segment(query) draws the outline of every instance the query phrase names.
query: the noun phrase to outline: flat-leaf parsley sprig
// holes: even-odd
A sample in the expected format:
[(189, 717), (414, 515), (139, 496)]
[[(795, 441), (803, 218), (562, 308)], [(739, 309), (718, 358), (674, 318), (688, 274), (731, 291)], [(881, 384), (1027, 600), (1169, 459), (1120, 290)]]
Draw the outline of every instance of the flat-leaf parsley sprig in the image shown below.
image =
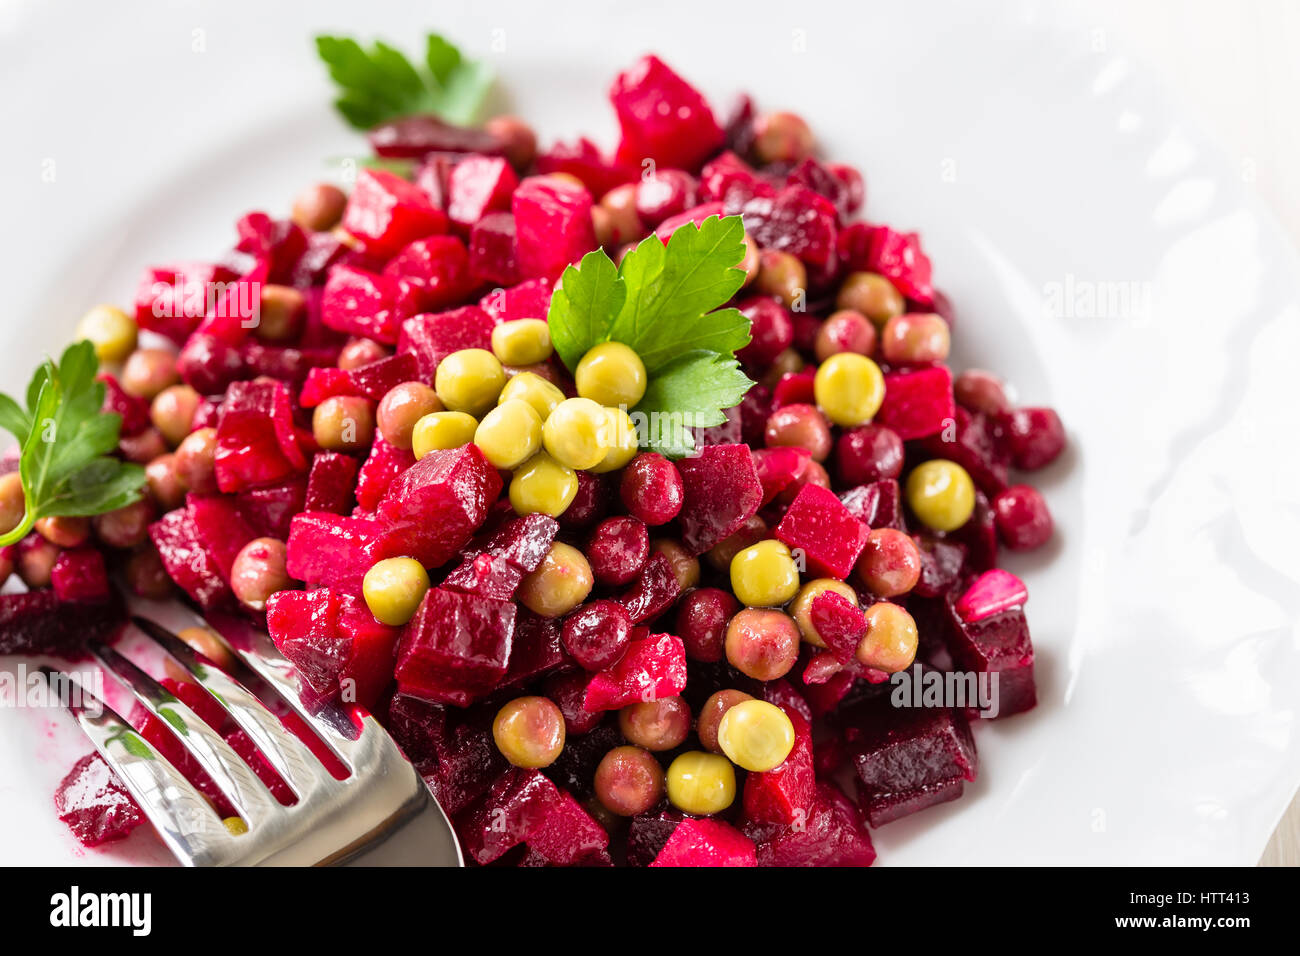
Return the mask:
[[(699, 224), (687, 223), (675, 230), (666, 244), (653, 233), (627, 253), (618, 267), (602, 249), (586, 254), (578, 265), (567, 267), (552, 297), (547, 320), (554, 348), (571, 372), (589, 349), (607, 340), (625, 343), (639, 355), (648, 373), (648, 387), (634, 411), (672, 422), (689, 422), (692, 427), (709, 427), (726, 422), (725, 410), (738, 404), (753, 384), (740, 368), (734, 353), (750, 342), (750, 321), (735, 308), (721, 308), (743, 285), (745, 272), (737, 267), (745, 255), (743, 224), (739, 216), (709, 217)], [(655, 429), (656, 449), (671, 457), (683, 457), (695, 448), (689, 429), (671, 423), (667, 436)]]
[(57, 364), (48, 359), (37, 369), (27, 389), (24, 407), (8, 395), (0, 394), (0, 427), (12, 433), (20, 443), (19, 473), (25, 498), (25, 514), (17, 526), (0, 537), (0, 547), (22, 539), (39, 519), (47, 517), (87, 517), (115, 510), (139, 500), (146, 478), (142, 467), (110, 457), (118, 446), (121, 415), (102, 411), (106, 385), (96, 379), (98, 364), (92, 343), (83, 340), (67, 348)]

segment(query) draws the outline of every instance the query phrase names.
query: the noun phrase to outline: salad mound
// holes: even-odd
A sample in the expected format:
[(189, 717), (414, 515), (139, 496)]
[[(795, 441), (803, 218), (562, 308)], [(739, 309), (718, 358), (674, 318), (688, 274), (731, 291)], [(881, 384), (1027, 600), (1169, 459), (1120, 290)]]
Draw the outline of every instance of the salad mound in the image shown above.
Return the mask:
[[(0, 577), (18, 576), (28, 590), (0, 595), (0, 652), (73, 656), (125, 623), (119, 588), (261, 623), (296, 669), (306, 701), (361, 706), (384, 722), (452, 819), (468, 859), (479, 865), (871, 865), (870, 829), (960, 796), (979, 768), (972, 726), (1036, 706), (1025, 582), (997, 566), (999, 550), (1040, 548), (1053, 534), (1044, 496), (1012, 475), (1050, 465), (1065, 445), (1062, 423), (1050, 409), (1017, 407), (992, 373), (948, 367), (954, 319), (917, 234), (861, 218), (867, 191), (857, 169), (819, 157), (810, 127), (793, 112), (759, 112), (746, 96), (724, 115), (658, 57), (646, 56), (615, 78), (609, 92), (621, 135), (611, 152), (584, 138), (539, 149), (533, 130), (514, 116), (468, 124), (485, 73), (433, 36), (425, 69), (386, 99), (348, 72), (370, 55), (348, 40), (321, 38), (346, 119), (366, 129), (374, 154), (346, 189), (317, 183), (298, 196), (287, 219), (253, 211), (236, 222), (237, 244), (215, 262), (178, 261), (145, 270), (130, 313), (101, 305), (82, 322), (83, 342), (41, 368), (24, 404), (4, 398), (0, 423), (20, 439), (0, 478)], [(58, 812), (88, 845), (119, 839), (144, 819), (105, 763), (87, 756), (60, 786)], [(224, 734), (282, 800), (293, 795), (200, 688), (169, 668), (165, 686)], [(131, 714), (141, 735), (194, 779), (237, 833), (241, 821), (158, 719)], [(218, 667), (235, 665), (218, 635), (195, 627), (181, 637)], [(37, 436), (51, 414), (63, 423), (53, 440)]]

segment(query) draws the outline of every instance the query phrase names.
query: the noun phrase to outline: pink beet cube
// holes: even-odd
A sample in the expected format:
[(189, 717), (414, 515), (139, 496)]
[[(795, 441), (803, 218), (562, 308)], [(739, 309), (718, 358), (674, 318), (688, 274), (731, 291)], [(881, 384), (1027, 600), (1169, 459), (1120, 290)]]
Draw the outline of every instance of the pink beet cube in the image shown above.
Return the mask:
[(418, 379), (431, 385), (438, 365), (447, 355), (468, 348), (490, 349), (493, 320), (486, 312), (475, 306), (467, 306), (444, 312), (414, 316), (403, 323), (398, 347), (399, 353), (409, 353), (415, 357), (418, 371)]
[(504, 286), (519, 282), (519, 270), (517, 252), (517, 228), (514, 213), (494, 212), (486, 215), (471, 228), (469, 239), (469, 266), (472, 277), (480, 282), (489, 282)]
[(269, 265), (267, 261), (257, 261), (248, 271), (219, 287), (213, 287), (217, 292), (204, 317), (198, 325), (194, 333), (228, 346), (237, 346), (246, 341), (257, 324), (260, 305), (261, 288), (268, 281)]
[(315, 695), (315, 699), (324, 700), (337, 693), (339, 678), (347, 662), (350, 650), (338, 634), (339, 594), (327, 588), (308, 591), (282, 591), (272, 595), (267, 604), (267, 629), (278, 650), (293, 664), (307, 691)]
[(388, 443), (381, 434), (377, 433), (369, 455), (359, 469), (356, 485), (356, 499), (359, 506), (367, 512), (374, 512), (395, 479), (415, 463), (416, 459), (412, 451), (399, 448)]
[(299, 403), (306, 408), (314, 408), (329, 398), (339, 396), (355, 396), (361, 393), (350, 371), (334, 367), (316, 367), (308, 370), (299, 395)]
[(807, 449), (796, 447), (777, 447), (754, 450), (753, 454), (757, 475), (763, 490), (762, 504), (767, 504), (780, 492), (793, 483), (803, 472), (811, 457)]
[(359, 393), (378, 402), (395, 386), (417, 379), (418, 371), (418, 363), (411, 354), (398, 354), (386, 357), (351, 370), (348, 373), (355, 384)]
[[(1025, 615), (1021, 609), (1013, 608), (981, 617), (977, 620), (965, 620), (950, 598), (946, 601), (948, 616), (948, 645), (956, 667), (980, 675), (997, 675), (996, 702), (997, 716), (1005, 716), (1031, 709), (1037, 704), (1034, 668), (1034, 652)], [(989, 683), (988, 691), (994, 694), (994, 688)]]
[(811, 811), (798, 826), (776, 828), (771, 826), (745, 824), (744, 831), (755, 843), (758, 866), (797, 867), (826, 866), (869, 867), (876, 857), (869, 835), (859, 813), (850, 800), (831, 784), (817, 784), (816, 800)]
[(373, 710), (390, 694), (394, 678), (396, 647), (401, 632), (399, 628), (386, 625), (376, 620), (363, 599), (347, 594), (340, 594), (337, 630), (339, 638), (347, 643), (349, 649), (345, 665), (339, 676), (339, 695), (344, 704), (356, 703), (369, 710)]
[(484, 553), (466, 559), (446, 577), (441, 586), (449, 589), (505, 601), (511, 600), (525, 573), (504, 558)]
[(746, 776), (743, 793), (743, 807), (746, 820), (790, 826), (809, 818), (816, 803), (815, 776), (811, 725), (808, 719), (792, 706), (781, 707), (795, 726), (795, 746), (784, 762), (770, 771), (750, 773)]
[(190, 494), (184, 508), (173, 510), (150, 527), (150, 535), (170, 576), (204, 609), (218, 606), (230, 599), (229, 574), (235, 557), (245, 544), (257, 535), (240, 514), (234, 499), (218, 495), (202, 496)]
[(1019, 577), (1003, 569), (993, 569), (980, 575), (957, 600), (954, 608), (959, 618), (964, 622), (970, 624), (999, 613), (1023, 606), (1028, 597), (1027, 587)]
[(183, 345), (205, 314), (210, 283), (234, 279), (236, 273), (225, 266), (196, 262), (181, 262), (146, 269), (140, 279), (135, 298), (135, 317), (139, 327), (166, 337), (178, 346)]
[(734, 867), (757, 866), (754, 843), (742, 833), (723, 821), (707, 819), (684, 819), (672, 832), (660, 853), (648, 866), (655, 867)]
[(901, 488), (895, 479), (883, 479), (850, 489), (840, 495), (840, 500), (855, 518), (872, 529), (888, 527), (906, 531), (903, 523), (901, 501)]
[(597, 145), (585, 137), (581, 137), (571, 142), (557, 142), (537, 156), (536, 170), (542, 174), (566, 173), (579, 179), (597, 200), (615, 186), (633, 181), (640, 175), (641, 167), (622, 164), (605, 156)]
[(437, 310), (449, 307), (462, 299), (474, 287), (469, 275), (469, 255), (465, 244), (455, 236), (435, 235), (412, 242), (386, 264), (383, 274), (400, 281), (406, 293), (403, 309), (408, 312)]
[(376, 561), (383, 526), (373, 518), (321, 512), (306, 512), (292, 518), (287, 545), (287, 570), (291, 577), (306, 582), (309, 587), (322, 586), (360, 596), (363, 576)]
[(646, 702), (679, 694), (685, 687), (687, 674), (684, 644), (680, 638), (665, 634), (653, 634), (643, 638), (631, 640), (623, 657), (612, 666), (595, 674), (589, 682), (583, 706), (588, 711), (614, 710), (633, 703)]
[(60, 601), (72, 601), (94, 602), (107, 600), (110, 595), (110, 588), (103, 554), (93, 546), (62, 550), (51, 569), (51, 581), (55, 594)]
[(842, 663), (848, 663), (854, 659), (857, 646), (868, 629), (866, 618), (861, 608), (843, 596), (828, 590), (817, 596), (812, 602), (810, 613), (813, 626), (830, 651)]
[(517, 264), (521, 278), (545, 278), (553, 281), (559, 278), (566, 266), (577, 261), (596, 246), (591, 216), (592, 198), (586, 189), (560, 180), (543, 177), (531, 177), (523, 180), (512, 196), (512, 209), (515, 222)]
[(540, 857), (540, 862), (553, 865), (571, 865), (595, 862), (603, 858), (609, 839), (604, 830), (573, 798), (538, 771), (512, 768), (497, 779), (482, 803), (459, 828), (465, 850), (480, 864), (491, 863), (524, 842)]
[(616, 78), (610, 90), (610, 98), (617, 113), (622, 137), (617, 153), (619, 162), (636, 167), (647, 157), (662, 167), (696, 171), (705, 160), (723, 145), (723, 133), (708, 104), (699, 92), (652, 54), (643, 57)]
[(509, 211), (511, 196), (519, 181), (514, 171), (504, 158), (471, 154), (456, 164), (449, 177), (447, 213), (452, 223), (466, 230), (490, 211)]
[(921, 249), (920, 238), (917, 233), (903, 233), (886, 226), (874, 226), (872, 230), (868, 247), (866, 267), (868, 271), (875, 272), (890, 280), (907, 299), (926, 308), (933, 306), (935, 294), (931, 281), (932, 271), (930, 260)]
[(538, 318), (545, 319), (548, 313), (552, 292), (551, 283), (545, 279), (531, 279), (508, 288), (497, 289), (484, 296), (478, 306), (490, 315), (494, 323), (498, 323), (526, 318)]
[(805, 556), (809, 570), (820, 576), (830, 576), (842, 580), (847, 578), (866, 544), (869, 529), (851, 513), (832, 491), (812, 484), (804, 484), (775, 531), (775, 536), (793, 551), (800, 550)]
[(121, 781), (97, 752), (84, 755), (63, 779), (55, 792), (54, 803), (59, 819), (69, 827), (76, 838), (86, 847), (93, 847), (124, 838), (146, 819)]
[(501, 478), (474, 444), (462, 448), (432, 452), (401, 473), (391, 484), (379, 505), (378, 514), (387, 526), (385, 548), (388, 553), (412, 556), (427, 568), (439, 567), (460, 550), (482, 524), (501, 489)]
[(515, 629), (516, 608), (514, 603), (433, 587), (427, 593), (415, 615), (405, 627), (399, 648), (396, 672), (402, 693), (422, 698), (421, 688), (428, 681), (436, 685), (449, 682), (464, 688), (484, 688), (492, 686), (506, 673)]
[(681, 588), (670, 563), (664, 554), (655, 553), (647, 562), (632, 586), (616, 599), (626, 610), (629, 618), (634, 625), (650, 621), (669, 608), (680, 594)]
[(359, 465), (356, 459), (348, 455), (336, 452), (320, 452), (314, 457), (309, 476), (304, 503), (301, 510), (330, 512), (341, 515), (349, 512), (353, 504), (353, 490)]
[(911, 371), (891, 373), (885, 376), (885, 396), (874, 422), (894, 430), (904, 441), (935, 435), (956, 418), (951, 372), (942, 365)]
[(359, 172), (343, 216), (342, 228), (362, 243), (367, 252), (385, 258), (393, 256), (409, 243), (427, 236), (447, 232), (447, 216), (433, 205), (426, 194), (415, 185), (386, 170), (362, 168)]
[(220, 409), (216, 437), (215, 468), (218, 487), (228, 493), (280, 483), (290, 476), (307, 470), (307, 462), (294, 433), (292, 400), (288, 387), (282, 382), (261, 379), (253, 381), (232, 383)]
[(737, 530), (756, 513), (763, 499), (763, 491), (749, 447), (743, 444), (725, 445), (706, 445), (694, 456), (685, 458), (676, 463), (683, 482), (684, 499), (679, 518), (682, 544), (693, 553), (701, 554)]
[(323, 323), (329, 328), (355, 336), (366, 337), (390, 345), (398, 341), (400, 326), (399, 301), (403, 296), (398, 280), (346, 264), (331, 267), (324, 289), (321, 311)]

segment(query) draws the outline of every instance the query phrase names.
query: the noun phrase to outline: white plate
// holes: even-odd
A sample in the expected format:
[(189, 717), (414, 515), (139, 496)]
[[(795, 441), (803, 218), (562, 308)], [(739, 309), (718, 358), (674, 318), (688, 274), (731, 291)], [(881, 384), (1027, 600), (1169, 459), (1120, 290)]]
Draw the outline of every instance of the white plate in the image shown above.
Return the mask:
[[(496, 63), (512, 106), (550, 138), (591, 131), (607, 144), (614, 128), (603, 94), (616, 70), (654, 49), (716, 101), (749, 88), (762, 106), (802, 111), (832, 156), (865, 170), (871, 218), (922, 231), (940, 285), (958, 306), (959, 361), (1005, 373), (1026, 403), (1057, 406), (1070, 430), (1071, 452), (1036, 480), (1046, 491), (1060, 527), (1052, 554), (1010, 564), (1028, 577), (1041, 704), (1032, 713), (977, 728), (981, 774), (963, 799), (876, 831), (882, 863), (1254, 863), (1300, 778), (1297, 726), (1300, 503), (1293, 471), (1294, 357), (1300, 344), (1298, 262), (1269, 217), (1158, 88), (1089, 29), (1020, 5), (891, 4), (870, 8), (745, 4), (746, 15), (687, 4), (612, 11), (604, 4), (442, 5), (425, 20), (404, 4), (112, 4), (30, 4), (0, 6), (0, 70), (7, 91), (0, 115), (8, 146), (0, 158), (6, 315), (0, 328), (0, 385), (19, 388), (41, 351), (59, 348), (82, 310), (99, 299), (128, 302), (141, 267), (174, 258), (214, 256), (230, 244), (235, 216), (254, 207), (282, 214), (296, 189), (325, 172), (324, 157), (361, 153), (364, 145), (330, 114), (328, 90), (307, 38), (320, 29), (376, 34), (413, 47), (431, 25)], [(62, 713), (0, 711), (0, 815), (4, 863), (160, 861), (165, 855), (146, 834), (111, 852), (81, 853), (52, 815), (50, 792), (83, 743)]]

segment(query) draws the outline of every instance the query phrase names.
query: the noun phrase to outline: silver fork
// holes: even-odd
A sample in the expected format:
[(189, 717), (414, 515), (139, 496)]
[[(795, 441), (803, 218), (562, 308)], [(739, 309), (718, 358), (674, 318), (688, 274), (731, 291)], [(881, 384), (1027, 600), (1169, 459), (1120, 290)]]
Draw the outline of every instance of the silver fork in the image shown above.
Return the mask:
[[(224, 824), (206, 798), (124, 720), (64, 673), (57, 678), (80, 692), (69, 696), (68, 707), (99, 752), (118, 775), (175, 857), (186, 866), (257, 865), (464, 865), (452, 827), (416, 770), (373, 716), (358, 711), (356, 720), (337, 708), (310, 709), (301, 703), (296, 674), (265, 633), (250, 628), (228, 644), (318, 735), (349, 771), (346, 779), (336, 779), (310, 750), (251, 692), (225, 672), (209, 664), (169, 630), (148, 617), (135, 616), (131, 623), (192, 675), (257, 746), (298, 799), (294, 805), (284, 807), (222, 737), (162, 685), (113, 648), (99, 644), (90, 650), (103, 668), (130, 691), (136, 700), (164, 723), (237, 810), (248, 832), (236, 834)], [(58, 673), (46, 667), (47, 680)]]

